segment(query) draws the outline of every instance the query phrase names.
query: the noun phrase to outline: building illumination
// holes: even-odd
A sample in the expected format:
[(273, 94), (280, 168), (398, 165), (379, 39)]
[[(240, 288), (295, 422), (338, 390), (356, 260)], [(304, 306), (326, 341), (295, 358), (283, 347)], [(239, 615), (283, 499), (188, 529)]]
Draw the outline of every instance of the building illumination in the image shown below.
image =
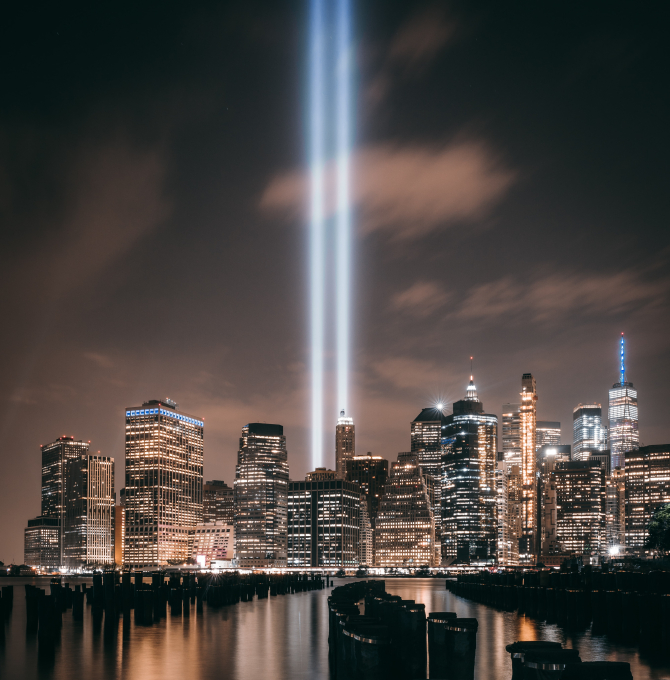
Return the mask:
[(620, 371), (620, 381), (609, 390), (609, 408), (608, 412), (609, 424), (609, 447), (611, 451), (612, 467), (625, 467), (625, 453), (639, 447), (638, 414), (638, 396), (632, 382), (626, 382), (625, 363), (625, 340), (622, 332), (620, 343), (619, 359)]
[(179, 412), (173, 402), (152, 400), (138, 407), (126, 410), (125, 475), (125, 530), (124, 565), (132, 567), (164, 566), (188, 560), (191, 556), (189, 541), (192, 530), (202, 521), (202, 502), (204, 435), (204, 423), (201, 419)]

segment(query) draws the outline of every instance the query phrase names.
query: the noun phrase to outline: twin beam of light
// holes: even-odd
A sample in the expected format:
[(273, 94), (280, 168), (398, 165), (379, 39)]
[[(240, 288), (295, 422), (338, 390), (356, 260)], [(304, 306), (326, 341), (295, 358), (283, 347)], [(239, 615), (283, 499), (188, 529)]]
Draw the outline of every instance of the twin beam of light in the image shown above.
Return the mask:
[(324, 342), (324, 289), (325, 285), (324, 262), (325, 221), (324, 216), (324, 107), (324, 0), (311, 0), (310, 9), (310, 38), (309, 55), (310, 67), (309, 84), (310, 128), (309, 132), (310, 144), (310, 259), (311, 269), (310, 273), (311, 295), (310, 301), (311, 321), (311, 360), (312, 456), (314, 468), (319, 467), (323, 458), (323, 366)]
[[(311, 196), (310, 201), (311, 315), (312, 461), (315, 468), (323, 465), (324, 350), (325, 292), (325, 206), (326, 126), (325, 113), (326, 81), (326, 0), (310, 0), (310, 73), (309, 77), (310, 131), (310, 168)], [(336, 179), (336, 209), (335, 222), (336, 282), (337, 411), (348, 410), (348, 386), (350, 319), (350, 285), (351, 211), (350, 207), (351, 103), (351, 0), (335, 0), (335, 135)]]

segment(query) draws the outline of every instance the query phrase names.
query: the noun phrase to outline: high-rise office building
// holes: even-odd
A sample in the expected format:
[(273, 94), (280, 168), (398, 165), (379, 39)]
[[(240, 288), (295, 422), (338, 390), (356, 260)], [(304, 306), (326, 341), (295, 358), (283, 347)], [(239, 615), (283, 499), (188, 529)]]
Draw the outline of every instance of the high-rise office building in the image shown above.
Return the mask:
[(561, 446), (544, 444), (538, 450), (538, 551), (541, 562), (543, 557), (561, 552), (557, 534), (557, 496), (556, 479), (554, 474), (557, 464), (571, 461), (570, 445)]
[(358, 485), (334, 477), (328, 480), (311, 481), (307, 477), (305, 482), (289, 482), (288, 499), (288, 540), (287, 547), (289, 567), (351, 567), (359, 565), (359, 551), (361, 495)]
[(424, 408), (411, 425), (411, 452), (418, 456), (419, 463), (424, 473), (430, 478), (427, 482), (434, 518), (436, 540), (439, 546), (441, 533), (441, 480), (442, 472), (441, 468), (443, 427), (445, 420), (441, 405), (438, 407)]
[(510, 465), (517, 465), (521, 469), (521, 433), (520, 404), (516, 403), (509, 403), (502, 406), (502, 446), (503, 460)]
[(563, 551), (580, 556), (598, 556), (603, 554), (605, 549), (605, 502), (606, 494), (604, 469), (596, 462), (588, 461), (571, 461), (557, 464), (553, 474), (556, 480), (557, 510), (556, 531), (558, 541)]
[(625, 453), (625, 536), (626, 546), (638, 554), (644, 553), (644, 547), (648, 539), (647, 527), (653, 515), (657, 510), (670, 502), (670, 444), (640, 447)]
[(59, 524), (59, 565), (63, 565), (64, 561), (63, 546), (64, 548), (63, 534), (65, 523), (65, 498), (67, 490), (67, 480), (65, 474), (65, 467), (68, 460), (89, 452), (89, 442), (77, 441), (72, 437), (62, 436), (52, 443), (41, 446), (42, 465), (41, 516), (56, 518)]
[(554, 421), (537, 421), (536, 426), (536, 449), (538, 449), (542, 446), (557, 446), (561, 445), (561, 426), (560, 422)]
[(497, 516), (497, 560), (500, 565), (510, 566), (519, 565), (519, 543), (521, 536), (522, 478), (519, 464), (510, 464), (502, 460), (497, 462), (496, 477), (497, 502), (496, 506)]
[(116, 566), (122, 567), (124, 563), (125, 533), (125, 488), (121, 488), (119, 496), (119, 503), (114, 508), (114, 562)]
[(367, 501), (368, 513), (373, 527), (377, 516), (380, 502), (388, 477), (388, 461), (380, 456), (373, 456), (369, 451), (367, 455), (354, 456), (353, 460), (347, 461), (346, 480), (358, 484)]
[(114, 459), (99, 455), (83, 454), (66, 461), (65, 467), (66, 483), (65, 506), (65, 521), (63, 533), (64, 546), (63, 551), (64, 565), (71, 569), (79, 569), (87, 567), (107, 567), (114, 564)]
[(33, 519), (28, 520), (28, 525), (24, 532), (24, 564), (40, 570), (49, 571), (59, 569), (61, 565), (60, 544), (60, 524), (57, 517), (45, 516), (39, 516)]
[(336, 471), (338, 479), (344, 479), (346, 471), (346, 462), (355, 456), (355, 428), (353, 418), (346, 416), (343, 409), (337, 421), (336, 430)]
[(366, 497), (361, 493), (360, 514), (360, 531), (358, 557), (360, 565), (366, 567), (374, 565), (374, 548), (373, 527), (369, 515)]
[(232, 526), (234, 517), (234, 489), (230, 487), (222, 480), (213, 480), (205, 482), (203, 486), (203, 523), (208, 523), (217, 522)]
[(441, 504), (442, 519), (441, 550), (443, 559), (456, 558), (460, 561), (468, 563), (472, 560), (494, 561), (496, 556), (496, 495), (495, 478), (498, 416), (485, 413), (471, 376), (465, 399), (453, 403), (453, 413), (445, 418), (442, 433), (443, 453), (442, 457)]
[(575, 461), (588, 460), (592, 452), (607, 449), (607, 428), (602, 425), (602, 413), (601, 404), (579, 404), (573, 411), (573, 443), (572, 456)]
[(625, 471), (621, 468), (616, 467), (612, 470), (611, 474), (606, 480), (606, 542), (608, 551), (612, 554), (617, 554), (622, 551), (625, 544)]
[(416, 453), (399, 453), (397, 461), (392, 463), (388, 480), (380, 504), (375, 526), (375, 565), (381, 567), (389, 567), (410, 566), (415, 567), (436, 565), (437, 557), (433, 514), (425, 479)]
[[(350, 482), (357, 484), (360, 488), (362, 496), (362, 505), (365, 509), (361, 513), (361, 544), (360, 561), (362, 565), (370, 566), (374, 565), (374, 529), (380, 502), (388, 476), (388, 461), (380, 456), (373, 456), (369, 451), (366, 455), (354, 456), (352, 460), (347, 461), (345, 478)], [(369, 547), (366, 543), (368, 539), (370, 543)]]
[(243, 427), (239, 445), (234, 486), (235, 494), (235, 512), (234, 521), (237, 558), (241, 567), (285, 567), (287, 563), (287, 517), (289, 470), (287, 459), (286, 439), (281, 424), (249, 423)]
[(442, 409), (434, 408), (424, 408), (411, 424), (411, 452), (417, 455), (424, 473), (436, 479), (440, 478), (442, 447), (441, 449), (442, 427), (445, 418)]
[(608, 411), (609, 423), (609, 445), (611, 452), (612, 468), (619, 467), (623, 468), (625, 464), (625, 453), (639, 447), (638, 411), (637, 391), (631, 382), (626, 382), (625, 361), (625, 350), (624, 337), (622, 332), (620, 343), (620, 379), (609, 391), (609, 407)]
[(188, 560), (191, 556), (190, 543), (191, 532), (202, 520), (202, 499), (204, 438), (204, 422), (200, 419), (177, 410), (177, 405), (171, 400), (160, 401), (151, 400), (138, 407), (128, 408), (125, 413), (126, 440), (125, 445), (125, 565), (130, 567), (161, 566)]
[(537, 549), (537, 493), (536, 470), (536, 410), (537, 394), (535, 378), (529, 372), (522, 376), (521, 404), (519, 409), (521, 445), (522, 503), (521, 507), (522, 531), (519, 548), (519, 559), (521, 564), (531, 564), (535, 562)]

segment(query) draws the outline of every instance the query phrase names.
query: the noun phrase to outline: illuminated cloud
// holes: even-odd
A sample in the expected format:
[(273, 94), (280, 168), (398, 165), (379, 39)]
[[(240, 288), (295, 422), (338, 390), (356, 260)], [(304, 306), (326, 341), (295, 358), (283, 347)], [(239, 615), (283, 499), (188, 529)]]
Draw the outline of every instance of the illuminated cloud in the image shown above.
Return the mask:
[[(483, 144), (478, 142), (461, 141), (442, 146), (402, 145), (385, 144), (362, 148), (356, 155), (354, 161), (352, 199), (357, 211), (359, 224), (364, 232), (381, 231), (396, 239), (409, 239), (416, 238), (459, 221), (471, 221), (484, 217), (493, 205), (503, 197), (514, 182), (515, 173), (504, 166), (498, 158)], [(304, 174), (291, 172), (274, 178), (263, 193), (260, 207), (295, 218), (305, 213), (307, 183)], [(333, 167), (328, 170), (328, 184), (327, 213), (332, 216), (334, 208), (332, 185)]]
[(446, 304), (451, 296), (443, 290), (440, 285), (434, 282), (424, 281), (418, 281), (405, 290), (393, 295), (391, 303), (393, 309), (400, 311), (405, 311), (416, 316), (424, 317), (433, 313)]
[[(552, 274), (525, 282), (511, 276), (470, 288), (453, 311), (443, 316), (474, 320), (497, 319), (503, 316), (510, 318), (521, 315), (543, 322), (563, 320), (567, 315), (586, 314), (596, 317), (634, 310), (655, 308), (666, 304), (667, 296), (670, 291), (670, 279), (646, 280), (640, 272), (627, 270), (611, 274)], [(420, 281), (391, 297), (391, 309), (419, 316), (428, 316), (443, 307), (453, 297), (435, 282)]]
[(454, 34), (456, 28), (455, 24), (447, 19), (444, 7), (433, 5), (412, 16), (408, 22), (401, 27), (392, 41), (388, 55), (389, 61), (405, 64), (409, 70), (420, 70), (430, 63)]

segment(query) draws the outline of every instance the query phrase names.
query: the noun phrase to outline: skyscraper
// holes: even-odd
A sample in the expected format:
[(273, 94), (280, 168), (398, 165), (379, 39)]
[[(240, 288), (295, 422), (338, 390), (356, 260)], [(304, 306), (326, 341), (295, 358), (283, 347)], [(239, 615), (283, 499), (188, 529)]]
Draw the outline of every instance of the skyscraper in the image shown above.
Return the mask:
[(441, 543), (443, 559), (454, 558), (468, 563), (472, 560), (494, 560), (496, 555), (496, 497), (495, 478), (498, 416), (483, 413), (483, 403), (478, 398), (472, 375), (465, 399), (453, 403), (453, 413), (445, 418), (442, 430), (442, 489), (441, 498), (442, 528)]
[(318, 481), (309, 479), (309, 474), (304, 482), (289, 482), (288, 491), (288, 566), (299, 567), (351, 567), (359, 565), (359, 555), (361, 494), (358, 485), (336, 478), (333, 473), (332, 479)]
[(540, 561), (545, 562), (545, 557), (561, 552), (557, 532), (557, 492), (555, 471), (558, 464), (570, 461), (570, 445), (553, 446), (543, 445), (538, 450), (538, 523), (538, 553), (540, 557)]
[(497, 511), (497, 560), (499, 564), (509, 566), (519, 565), (519, 545), (521, 533), (522, 478), (519, 464), (510, 465), (503, 460), (498, 462), (496, 471)]
[(611, 474), (606, 480), (606, 540), (608, 551), (612, 551), (614, 554), (618, 553), (625, 544), (625, 473), (624, 469), (618, 467), (612, 470)]
[(60, 525), (57, 517), (39, 516), (28, 520), (28, 525), (24, 532), (24, 564), (39, 569), (49, 571), (59, 569), (61, 565), (60, 544)]
[(433, 566), (437, 560), (433, 514), (425, 479), (422, 473), (418, 457), (415, 453), (399, 453), (397, 462), (392, 462), (390, 473), (380, 505), (375, 527), (375, 565), (381, 567), (418, 566)]
[(436, 479), (440, 479), (441, 457), (442, 450), (441, 448), (442, 428), (444, 417), (442, 410), (432, 406), (432, 408), (424, 408), (411, 424), (411, 452), (417, 455), (419, 463), (425, 473)]
[(537, 494), (536, 471), (536, 405), (537, 399), (536, 382), (532, 374), (527, 373), (522, 376), (521, 404), (519, 411), (520, 421), (521, 451), (522, 497), (521, 513), (522, 533), (519, 548), (519, 557), (520, 563), (525, 564), (534, 563), (537, 547)]
[(354, 458), (347, 462), (346, 475), (346, 480), (358, 484), (367, 501), (368, 513), (373, 526), (378, 513), (379, 505), (388, 476), (388, 461), (380, 456), (373, 456), (370, 452), (366, 455), (354, 456)]
[(442, 448), (442, 431), (445, 420), (441, 405), (438, 407), (424, 408), (411, 425), (411, 452), (418, 456), (419, 463), (424, 473), (430, 478), (427, 482), (435, 526), (435, 537), (438, 545), (440, 544), (441, 528), (441, 480), (442, 472), (441, 468)]
[(502, 444), (503, 460), (510, 465), (516, 465), (521, 466), (521, 435), (520, 404), (516, 404), (509, 403), (502, 406)]
[(558, 541), (564, 552), (585, 556), (597, 556), (603, 554), (605, 549), (605, 502), (606, 494), (604, 469), (596, 462), (588, 461), (571, 461), (558, 463), (555, 470), (557, 507), (556, 532)]
[(287, 563), (287, 516), (289, 469), (287, 458), (286, 441), (281, 424), (249, 423), (243, 427), (239, 445), (234, 486), (235, 494), (235, 513), (234, 518), (236, 554), (241, 567), (285, 567)]
[(65, 469), (67, 461), (88, 453), (89, 447), (89, 442), (75, 441), (73, 437), (64, 436), (51, 443), (41, 447), (42, 463), (41, 516), (54, 518), (58, 519), (59, 535), (59, 543), (58, 547), (59, 559), (59, 566), (64, 564), (64, 547), (63, 534), (65, 523), (65, 515), (67, 484)]
[(232, 525), (234, 516), (234, 490), (221, 480), (206, 481), (203, 487), (203, 523), (219, 522), (228, 525)]
[(640, 554), (644, 553), (644, 547), (648, 538), (647, 526), (656, 510), (670, 503), (670, 444), (640, 447), (625, 453), (625, 539), (627, 547)]
[(336, 427), (336, 474), (339, 479), (344, 479), (346, 471), (346, 462), (352, 459), (355, 454), (355, 427), (353, 422), (353, 418), (345, 416), (345, 411), (341, 410)]
[(552, 421), (537, 421), (536, 428), (536, 449), (538, 449), (542, 446), (561, 446), (561, 426), (560, 422)]
[(68, 459), (65, 466), (66, 479), (64, 541), (64, 565), (72, 569), (91, 567), (110, 566), (114, 564), (114, 459), (99, 455), (84, 454)]
[(124, 563), (125, 541), (125, 488), (121, 488), (119, 496), (119, 503), (114, 508), (114, 561), (116, 566), (122, 567)]
[(633, 383), (626, 381), (625, 364), (625, 351), (624, 336), (622, 332), (620, 343), (620, 379), (609, 391), (609, 407), (608, 411), (609, 423), (609, 447), (611, 451), (611, 462), (612, 468), (619, 467), (623, 468), (625, 464), (625, 453), (639, 447), (638, 412), (637, 392), (634, 388)]
[(588, 404), (584, 405), (580, 403), (573, 411), (573, 445), (572, 456), (575, 461), (588, 460), (592, 451), (601, 451), (607, 449), (607, 428), (602, 425), (602, 410), (600, 404)]
[(191, 557), (190, 534), (202, 520), (203, 457), (204, 449), (204, 423), (201, 419), (178, 411), (175, 403), (170, 400), (161, 401), (151, 400), (138, 407), (131, 407), (125, 411), (126, 432), (125, 453), (125, 565), (133, 567), (160, 566), (187, 560)]

